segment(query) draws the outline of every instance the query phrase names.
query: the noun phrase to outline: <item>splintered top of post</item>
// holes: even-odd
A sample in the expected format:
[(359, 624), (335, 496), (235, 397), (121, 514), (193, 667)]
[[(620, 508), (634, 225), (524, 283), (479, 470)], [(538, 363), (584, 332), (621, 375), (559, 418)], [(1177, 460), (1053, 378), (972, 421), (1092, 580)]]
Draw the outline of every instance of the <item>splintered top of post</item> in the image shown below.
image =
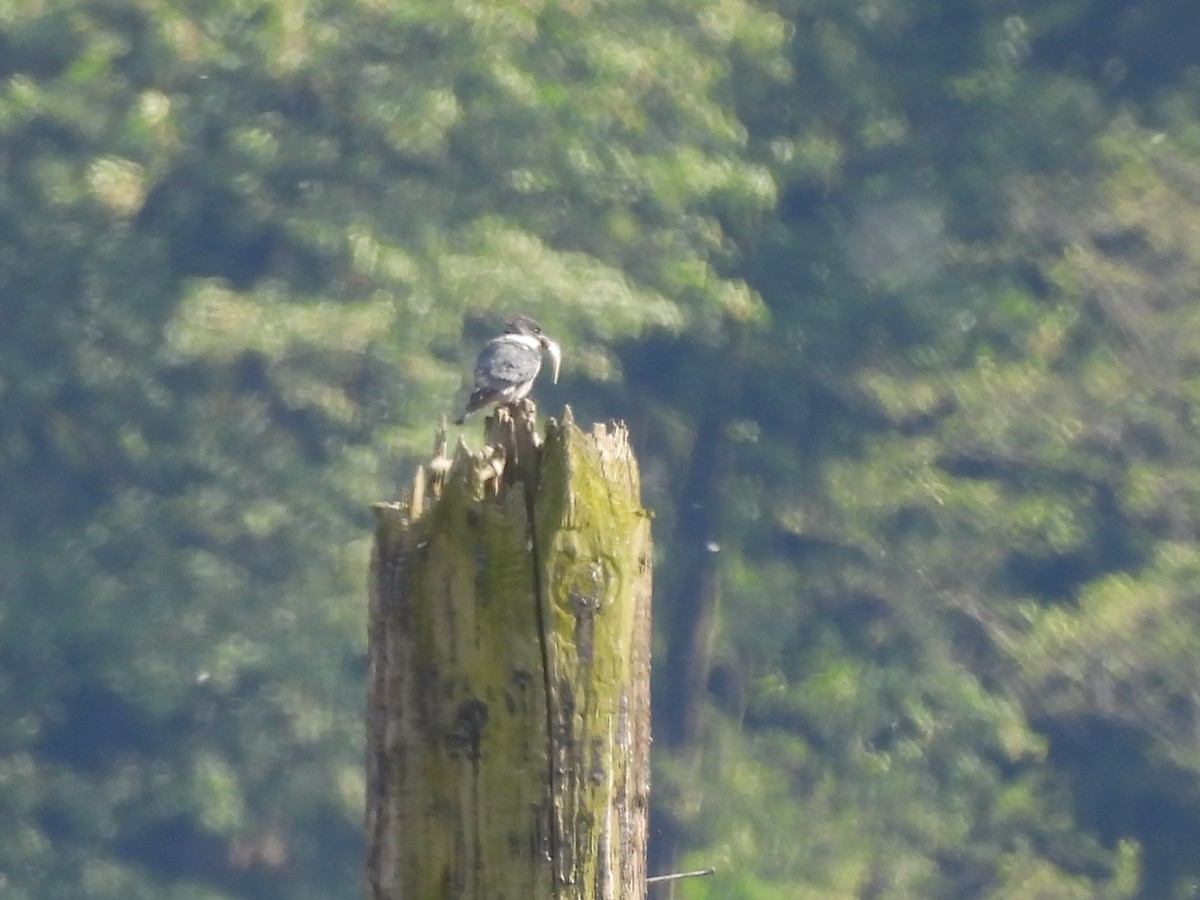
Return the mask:
[(633, 452), (630, 446), (628, 429), (623, 422), (614, 422), (610, 428), (602, 423), (593, 424), (591, 436), (596, 448), (603, 477), (608, 481), (627, 483), (632, 496), (640, 496), (640, 479)]
[[(523, 482), (530, 486), (536, 482), (538, 461), (545, 442), (537, 427), (537, 409), (533, 401), (525, 399), (516, 403), (498, 407), (484, 422), (484, 447), (473, 451), (462, 438), (450, 456), (445, 420), (436, 429), (433, 453), (427, 464), (418, 468), (409, 491), (398, 501), (373, 505), (380, 529), (400, 527), (421, 517), (429, 506), (440, 497), (449, 481), (461, 481), (477, 496), (498, 493), (503, 486)], [(604, 480), (623, 485), (635, 497), (640, 495), (640, 485), (634, 456), (628, 441), (628, 431), (623, 423), (595, 424), (587, 437), (578, 431), (572, 411), (568, 405), (559, 419), (546, 419), (546, 435), (559, 439), (572, 431), (591, 442)]]

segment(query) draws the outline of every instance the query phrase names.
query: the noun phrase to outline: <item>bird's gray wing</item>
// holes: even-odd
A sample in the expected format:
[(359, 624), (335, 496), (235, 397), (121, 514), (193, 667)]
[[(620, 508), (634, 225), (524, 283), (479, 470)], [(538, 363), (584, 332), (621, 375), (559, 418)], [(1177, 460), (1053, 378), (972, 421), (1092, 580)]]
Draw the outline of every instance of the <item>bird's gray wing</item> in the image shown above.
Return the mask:
[(499, 391), (531, 381), (535, 378), (540, 368), (541, 362), (540, 352), (502, 339), (496, 339), (486, 344), (478, 357), (474, 373), (476, 390)]

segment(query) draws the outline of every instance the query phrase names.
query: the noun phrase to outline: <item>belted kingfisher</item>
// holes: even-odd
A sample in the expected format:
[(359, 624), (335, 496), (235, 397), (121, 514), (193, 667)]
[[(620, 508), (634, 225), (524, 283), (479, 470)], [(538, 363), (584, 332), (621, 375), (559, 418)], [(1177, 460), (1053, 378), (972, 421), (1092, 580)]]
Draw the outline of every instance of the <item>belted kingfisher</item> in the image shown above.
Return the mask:
[(553, 364), (553, 382), (557, 382), (562, 352), (557, 342), (543, 334), (541, 327), (533, 318), (519, 314), (507, 322), (503, 334), (488, 341), (478, 356), (474, 371), (474, 387), (461, 416), (454, 422), (460, 426), (472, 412), (493, 403), (500, 405), (513, 403), (523, 398), (529, 393), (542, 365), (542, 351), (548, 353)]

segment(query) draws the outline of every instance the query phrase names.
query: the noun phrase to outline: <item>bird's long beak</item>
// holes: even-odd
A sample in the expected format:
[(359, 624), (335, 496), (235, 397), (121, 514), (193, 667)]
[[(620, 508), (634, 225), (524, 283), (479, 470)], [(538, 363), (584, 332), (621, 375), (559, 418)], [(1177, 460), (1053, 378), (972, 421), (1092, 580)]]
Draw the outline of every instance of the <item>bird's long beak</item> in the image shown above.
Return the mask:
[(559, 344), (553, 340), (543, 336), (541, 340), (543, 348), (547, 351), (551, 358), (553, 366), (552, 371), (552, 379), (554, 383), (557, 383), (561, 362), (561, 349)]

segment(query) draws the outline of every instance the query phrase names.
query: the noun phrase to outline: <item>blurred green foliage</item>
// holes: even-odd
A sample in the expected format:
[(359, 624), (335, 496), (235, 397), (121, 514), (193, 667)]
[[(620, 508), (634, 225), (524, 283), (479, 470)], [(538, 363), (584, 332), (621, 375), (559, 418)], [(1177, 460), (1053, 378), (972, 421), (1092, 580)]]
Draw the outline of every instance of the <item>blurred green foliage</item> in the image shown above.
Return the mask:
[(563, 384), (537, 386), (544, 406), (570, 400), (579, 417), (629, 420), (656, 520), (655, 868), (718, 867), (674, 890), (685, 898), (1178, 898), (1196, 895), (1200, 822), (1198, 531), (1200, 358), (1200, 86), (1187, 4), (752, 0), (409, 0), (23, 1), (0, 5), (0, 808), (0, 894), (7, 898), (347, 898), (360, 894), (365, 593), (370, 501), (392, 496), (426, 452), (438, 416), (456, 410), (475, 348), (512, 311), (535, 315), (567, 350)]

